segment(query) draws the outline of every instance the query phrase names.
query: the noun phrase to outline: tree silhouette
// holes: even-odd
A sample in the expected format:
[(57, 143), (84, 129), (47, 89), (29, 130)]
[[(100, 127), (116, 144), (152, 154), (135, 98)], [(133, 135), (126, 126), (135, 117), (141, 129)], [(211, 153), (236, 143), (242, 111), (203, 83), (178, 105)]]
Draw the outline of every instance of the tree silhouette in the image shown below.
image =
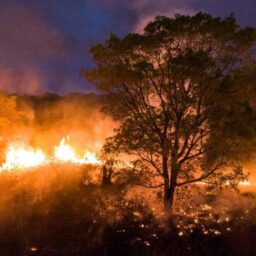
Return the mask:
[[(236, 23), (232, 16), (224, 19), (215, 18), (207, 14), (200, 13), (192, 17), (178, 15), (174, 18), (158, 17), (146, 26), (143, 34), (128, 34), (125, 38), (120, 39), (113, 35), (104, 43), (92, 47), (91, 51), (97, 67), (91, 70), (83, 70), (82, 75), (92, 82), (100, 89), (108, 93), (112, 100), (112, 104), (107, 108), (114, 116), (122, 121), (114, 136), (108, 139), (107, 146), (110, 150), (135, 155), (143, 170), (155, 174), (160, 182), (156, 184), (150, 184), (149, 187), (164, 187), (164, 204), (166, 212), (171, 213), (176, 189), (181, 186), (197, 182), (204, 182), (208, 184), (221, 183), (237, 185), (239, 180), (244, 178), (242, 168), (229, 168), (227, 151), (220, 150), (216, 153), (216, 146), (210, 138), (218, 138), (217, 134), (219, 130), (217, 116), (224, 118), (218, 111), (220, 105), (233, 104), (242, 107), (241, 101), (246, 101), (241, 95), (246, 84), (236, 83), (237, 78), (243, 69), (249, 66), (253, 61), (251, 52), (255, 43), (255, 30), (250, 28), (241, 29)], [(237, 147), (236, 143), (229, 145), (229, 149)], [(237, 100), (228, 101), (232, 97)]]

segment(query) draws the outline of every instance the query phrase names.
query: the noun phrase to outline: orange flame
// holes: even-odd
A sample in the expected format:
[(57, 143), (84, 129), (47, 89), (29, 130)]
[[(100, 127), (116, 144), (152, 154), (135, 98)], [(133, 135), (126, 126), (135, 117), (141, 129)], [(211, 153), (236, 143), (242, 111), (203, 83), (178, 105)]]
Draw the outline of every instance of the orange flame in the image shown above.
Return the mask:
[(79, 157), (76, 153), (75, 149), (70, 145), (66, 143), (66, 139), (64, 137), (60, 142), (60, 144), (54, 148), (54, 155), (51, 157), (47, 157), (45, 153), (40, 149), (34, 149), (23, 144), (11, 144), (8, 148), (6, 153), (6, 157), (5, 161), (0, 168), (0, 171), (6, 170), (19, 169), (23, 169), (30, 168), (42, 165), (45, 165), (54, 162), (54, 163), (58, 162), (62, 163), (65, 162), (69, 162), (77, 164), (89, 164), (98, 165), (102, 163), (97, 157), (95, 153), (87, 151), (84, 153), (83, 157)]
[(46, 157), (43, 151), (38, 149), (34, 150), (34, 149), (27, 148), (20, 145), (10, 145), (8, 149), (6, 155), (6, 159), (5, 163), (1, 166), (0, 170), (6, 169), (25, 168), (29, 168), (41, 165), (46, 163)]
[[(55, 147), (54, 155), (56, 160), (64, 162), (71, 162), (79, 164), (101, 164), (100, 159), (99, 161), (94, 153), (88, 151), (86, 152), (85, 153), (83, 157), (78, 157), (75, 151), (71, 146), (66, 143), (66, 139), (64, 138), (63, 138), (60, 143), (57, 147)], [(69, 137), (66, 138), (69, 139)]]

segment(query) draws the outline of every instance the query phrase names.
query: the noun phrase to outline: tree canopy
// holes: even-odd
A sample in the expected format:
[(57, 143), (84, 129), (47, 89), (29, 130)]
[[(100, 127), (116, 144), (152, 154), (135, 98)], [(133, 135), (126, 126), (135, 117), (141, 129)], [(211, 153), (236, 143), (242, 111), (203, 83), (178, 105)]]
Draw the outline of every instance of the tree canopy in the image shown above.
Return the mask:
[[(212, 185), (218, 185), (222, 184), (236, 186), (244, 176), (241, 168), (228, 168), (234, 165), (234, 159), (231, 160), (230, 153), (237, 149), (243, 138), (250, 138), (250, 129), (235, 128), (231, 136), (222, 140), (221, 136), (229, 134), (225, 131), (232, 131), (232, 125), (237, 125), (241, 117), (252, 122), (254, 115), (248, 100), (253, 73), (248, 71), (255, 63), (253, 52), (255, 45), (256, 34), (253, 28), (241, 28), (237, 25), (233, 15), (224, 19), (216, 18), (204, 13), (199, 13), (194, 16), (187, 16), (177, 15), (173, 18), (159, 16), (147, 25), (142, 34), (129, 34), (121, 39), (112, 34), (104, 43), (93, 46), (91, 50), (93, 58), (96, 64), (96, 68), (82, 71), (82, 75), (92, 82), (100, 89), (108, 93), (113, 102), (107, 108), (115, 117), (121, 119), (121, 124), (113, 137), (109, 138), (105, 146), (106, 150), (134, 154), (137, 158), (137, 167), (157, 178), (158, 183), (154, 186), (164, 186), (164, 204), (167, 211), (172, 207), (176, 188), (199, 181)], [(235, 137), (239, 140), (231, 140)]]

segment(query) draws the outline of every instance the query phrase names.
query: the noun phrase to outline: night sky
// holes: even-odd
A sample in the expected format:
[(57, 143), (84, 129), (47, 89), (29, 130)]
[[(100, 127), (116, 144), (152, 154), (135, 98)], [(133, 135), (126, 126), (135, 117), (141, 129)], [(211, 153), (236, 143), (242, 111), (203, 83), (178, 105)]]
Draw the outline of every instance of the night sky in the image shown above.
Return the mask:
[(0, 0), (0, 91), (36, 94), (46, 92), (52, 92), (63, 94), (70, 92), (94, 92), (93, 86), (85, 82), (79, 75), (80, 69), (92, 67), (93, 63), (90, 58), (89, 49), (90, 45), (103, 41), (111, 32), (121, 37), (129, 32), (140, 32), (145, 24), (157, 15), (167, 15), (172, 16), (176, 13), (187, 14), (193, 14), (201, 11), (224, 17), (234, 13), (239, 23), (243, 26), (256, 26), (256, 0), (250, 0), (125, 0)]

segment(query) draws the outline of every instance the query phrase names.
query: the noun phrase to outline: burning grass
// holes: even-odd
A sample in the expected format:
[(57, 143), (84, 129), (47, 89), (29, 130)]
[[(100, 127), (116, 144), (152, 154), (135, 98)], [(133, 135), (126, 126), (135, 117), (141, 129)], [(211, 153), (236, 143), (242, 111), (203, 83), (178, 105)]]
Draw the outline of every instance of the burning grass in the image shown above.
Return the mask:
[[(113, 122), (95, 114), (85, 119), (85, 108), (79, 108), (80, 104), (65, 102), (60, 105), (54, 103), (49, 111), (49, 102), (42, 99), (31, 121), (31, 134), (24, 135), (25, 129), (19, 129), (21, 134), (22, 142), (9, 138), (4, 161), (0, 168), (0, 255), (12, 256), (16, 255), (63, 256), (78, 255), (125, 255), (200, 255), (254, 255), (256, 250), (254, 241), (249, 240), (256, 235), (256, 225), (255, 220), (256, 214), (255, 195), (250, 190), (251, 184), (247, 182), (239, 184), (245, 191), (244, 195), (233, 193), (221, 193), (217, 195), (208, 194), (202, 184), (196, 189), (182, 193), (186, 198), (179, 197), (171, 223), (165, 219), (162, 209), (162, 196), (159, 189), (154, 191), (135, 186), (125, 180), (127, 175), (120, 171), (115, 174), (114, 183), (108, 187), (101, 186), (101, 160), (97, 157), (97, 152), (106, 136), (104, 129), (95, 127), (95, 120), (105, 121), (104, 127), (113, 126)], [(124, 171), (133, 166), (128, 163), (115, 165), (117, 169)], [(85, 150), (80, 150), (85, 145), (91, 145)], [(93, 112), (91, 105), (86, 114)], [(80, 109), (75, 119), (73, 113)], [(72, 140), (64, 134), (71, 133)], [(27, 143), (23, 141), (31, 141), (36, 143)], [(60, 126), (60, 134), (57, 133)], [(83, 137), (83, 141), (78, 140)]]
[(159, 205), (152, 206), (149, 201), (144, 199), (149, 190), (141, 190), (139, 194), (132, 193), (127, 197), (127, 187), (119, 184), (114, 184), (110, 187), (104, 188), (100, 185), (100, 166), (68, 162), (64, 163), (56, 163), (30, 168), (25, 172), (18, 170), (0, 173), (0, 255), (55, 255), (142, 255), (199, 255), (198, 251), (204, 255), (254, 255), (255, 243), (250, 238), (256, 233), (256, 225), (255, 221), (256, 213), (255, 198), (253, 193), (241, 195), (224, 193), (217, 196), (210, 195), (204, 199), (198, 191), (189, 194), (191, 200), (181, 201), (171, 224), (158, 216), (157, 211), (162, 201), (159, 197)]
[(46, 165), (53, 163), (64, 163), (87, 164), (99, 165), (101, 162), (97, 157), (95, 153), (87, 151), (82, 155), (84, 156), (79, 156), (74, 148), (69, 144), (67, 142), (69, 139), (68, 135), (67, 138), (63, 138), (60, 142), (59, 145), (54, 147), (54, 153), (52, 156), (48, 156), (40, 149), (35, 149), (22, 143), (14, 143), (9, 145), (7, 149), (5, 161), (0, 168), (1, 171), (6, 170), (21, 169), (25, 169), (39, 166)]

